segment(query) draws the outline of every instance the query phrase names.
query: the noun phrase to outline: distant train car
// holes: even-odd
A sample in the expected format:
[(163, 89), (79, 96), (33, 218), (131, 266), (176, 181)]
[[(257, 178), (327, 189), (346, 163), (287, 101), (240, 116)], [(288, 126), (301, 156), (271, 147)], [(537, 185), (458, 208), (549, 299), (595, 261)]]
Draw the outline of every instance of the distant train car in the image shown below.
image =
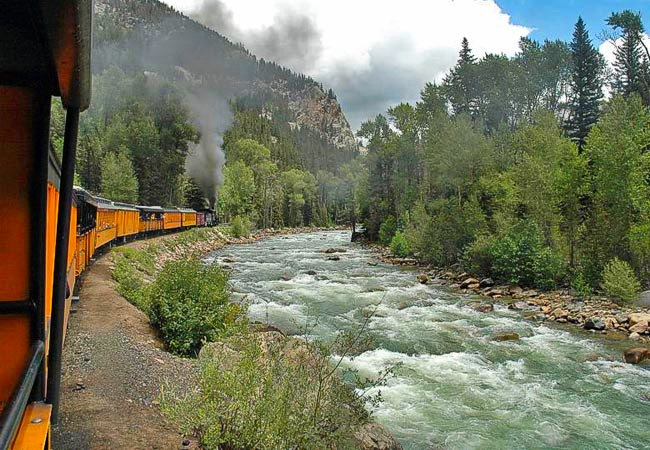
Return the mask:
[(135, 207), (139, 210), (139, 233), (146, 233), (163, 230), (163, 221), (164, 211), (162, 207), (158, 206), (139, 206)]
[(213, 210), (207, 209), (202, 209), (197, 212), (204, 216), (204, 222), (203, 226), (214, 226), (217, 224), (215, 212)]
[(90, 262), (94, 254), (95, 250), (97, 215), (97, 208), (95, 202), (88, 201), (93, 196), (83, 189), (75, 186), (74, 189), (74, 195), (77, 205), (77, 218), (76, 225), (77, 229), (76, 244), (76, 272), (77, 276), (83, 272)]
[(193, 227), (197, 225), (197, 213), (195, 210), (187, 208), (177, 208), (181, 213), (182, 228)]
[(163, 219), (163, 229), (165, 230), (180, 229), (182, 226), (182, 215), (181, 211), (176, 208), (163, 208), (164, 212)]
[(197, 212), (196, 217), (196, 224), (198, 227), (202, 227), (206, 226), (205, 219), (205, 213), (203, 212)]
[(117, 221), (117, 237), (125, 239), (135, 235), (139, 232), (139, 224), (140, 212), (134, 205), (118, 202), (111, 202), (116, 209)]

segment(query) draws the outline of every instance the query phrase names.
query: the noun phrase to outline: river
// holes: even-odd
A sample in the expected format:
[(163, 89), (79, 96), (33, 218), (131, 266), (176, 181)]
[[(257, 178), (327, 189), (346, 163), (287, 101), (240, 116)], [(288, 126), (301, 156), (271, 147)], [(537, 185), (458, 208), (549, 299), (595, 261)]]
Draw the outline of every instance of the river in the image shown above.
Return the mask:
[[(350, 232), (332, 231), (277, 237), (246, 245), (229, 246), (211, 255), (209, 259), (232, 268), (231, 282), (236, 295), (248, 297), (250, 318), (274, 325), (288, 334), (309, 334), (321, 339), (331, 339), (339, 330), (360, 328), (368, 312), (377, 309), (367, 326), (373, 347), (345, 363), (367, 377), (400, 363), (397, 373), (381, 390), (384, 401), (373, 410), (376, 420), (386, 426), (407, 449), (447, 448), (452, 449), (489, 448), (650, 448), (650, 369), (622, 363), (622, 350), (631, 346), (629, 342), (612, 340), (573, 328), (523, 319), (522, 313), (495, 304), (495, 312), (481, 314), (468, 306), (477, 296), (462, 295), (442, 286), (418, 284), (416, 270), (378, 263), (368, 250), (350, 242)], [(522, 339), (499, 343), (491, 339), (499, 332), (517, 332)], [(324, 250), (333, 247), (346, 249), (338, 261), (328, 260)]]

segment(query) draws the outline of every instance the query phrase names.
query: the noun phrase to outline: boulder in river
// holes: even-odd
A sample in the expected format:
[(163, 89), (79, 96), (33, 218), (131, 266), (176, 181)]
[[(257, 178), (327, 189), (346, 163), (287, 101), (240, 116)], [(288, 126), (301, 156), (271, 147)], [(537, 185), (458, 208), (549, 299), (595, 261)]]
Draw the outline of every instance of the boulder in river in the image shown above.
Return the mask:
[(304, 272), (305, 274), (314, 276), (318, 274), (317, 273), (315, 270), (308, 270)]
[(519, 334), (515, 332), (507, 332), (503, 333), (500, 333), (492, 337), (492, 340), (499, 342), (512, 341), (519, 340), (520, 338)]
[(323, 251), (323, 252), (327, 254), (340, 253), (345, 253), (347, 250), (343, 248), (329, 248)]
[(427, 284), (429, 282), (429, 278), (427, 274), (423, 273), (422, 273), (418, 275), (418, 279), (419, 283), (423, 284)]
[(471, 285), (477, 285), (477, 286), (481, 283), (476, 278), (472, 278), (470, 277), (471, 278), (466, 278), (465, 280), (461, 282), (460, 287), (463, 288), (467, 288)]
[(494, 305), (490, 303), (477, 303), (479, 302), (471, 304), (472, 309), (476, 310), (476, 311), (485, 313), (494, 311)]
[(605, 329), (605, 324), (601, 319), (595, 318), (590, 318), (585, 321), (584, 325), (584, 329), (587, 330), (593, 330), (600, 331)]
[(650, 358), (650, 349), (643, 347), (636, 347), (625, 351), (624, 355), (624, 359), (626, 363), (634, 364), (638, 364)]
[(395, 439), (385, 428), (378, 424), (371, 422), (361, 427), (354, 435), (356, 441), (360, 450), (402, 450), (402, 446)]
[(282, 275), (281, 278), (284, 281), (290, 281), (291, 279), (291, 277), (290, 276), (285, 274), (286, 275)]
[(338, 256), (330, 256), (326, 259), (329, 261), (339, 261), (341, 258)]

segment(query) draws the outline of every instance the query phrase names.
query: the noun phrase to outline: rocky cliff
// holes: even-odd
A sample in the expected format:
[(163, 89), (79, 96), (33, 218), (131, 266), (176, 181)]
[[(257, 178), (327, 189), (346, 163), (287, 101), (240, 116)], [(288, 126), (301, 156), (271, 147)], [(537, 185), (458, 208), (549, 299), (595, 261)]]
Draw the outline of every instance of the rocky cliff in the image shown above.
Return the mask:
[(325, 91), (318, 82), (302, 74), (298, 74), (274, 63), (258, 58), (241, 45), (233, 43), (215, 31), (211, 30), (156, 0), (95, 0), (95, 8), (93, 69), (98, 72), (113, 64), (127, 71), (145, 71), (154, 72), (169, 79), (177, 79), (179, 74), (216, 92), (225, 98), (246, 97), (258, 98), (262, 107), (271, 97), (276, 101), (282, 99), (291, 116), (292, 127), (306, 127), (318, 134), (335, 149), (357, 152), (357, 142), (346, 118), (333, 93)]

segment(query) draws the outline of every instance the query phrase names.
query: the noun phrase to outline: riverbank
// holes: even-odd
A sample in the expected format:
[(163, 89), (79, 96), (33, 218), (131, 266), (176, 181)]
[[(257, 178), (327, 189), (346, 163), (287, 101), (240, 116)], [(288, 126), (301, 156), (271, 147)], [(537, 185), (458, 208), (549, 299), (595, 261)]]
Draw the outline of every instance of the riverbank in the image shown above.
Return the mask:
[(364, 243), (380, 261), (395, 265), (417, 267), (422, 271), (417, 280), (422, 283), (436, 283), (451, 288), (462, 294), (480, 295), (485, 299), (475, 306), (486, 311), (491, 309), (491, 302), (506, 304), (510, 310), (520, 310), (527, 319), (543, 321), (552, 321), (562, 324), (570, 324), (595, 333), (600, 333), (616, 339), (628, 339), (642, 345), (650, 345), (650, 308), (633, 305), (620, 305), (610, 299), (597, 296), (579, 298), (573, 295), (567, 290), (541, 291), (512, 285), (497, 285), (491, 278), (479, 278), (467, 273), (449, 268), (437, 268), (412, 258), (399, 258), (392, 255), (388, 249), (378, 244)]
[[(147, 283), (154, 279), (166, 262), (189, 257), (200, 258), (215, 250), (228, 245), (250, 244), (274, 236), (320, 231), (324, 229), (305, 228), (282, 230), (262, 230), (246, 238), (234, 238), (227, 235), (224, 228), (196, 230), (129, 243), (99, 256), (82, 280), (78, 303), (73, 307), (63, 361), (63, 395), (60, 421), (54, 432), (54, 442), (57, 448), (192, 448), (199, 444), (194, 437), (180, 434), (176, 423), (172, 423), (162, 414), (159, 396), (164, 386), (173, 386), (180, 393), (194, 389), (200, 381), (200, 365), (198, 360), (178, 357), (166, 351), (160, 337), (145, 314), (137, 306), (137, 298), (126, 299), (116, 291), (124, 292), (129, 283)], [(359, 430), (357, 438), (361, 449), (396, 449), (401, 447), (383, 430), (371, 424)], [(131, 267), (127, 277), (120, 279), (115, 275), (118, 267)], [(126, 266), (120, 262), (132, 257)]]

